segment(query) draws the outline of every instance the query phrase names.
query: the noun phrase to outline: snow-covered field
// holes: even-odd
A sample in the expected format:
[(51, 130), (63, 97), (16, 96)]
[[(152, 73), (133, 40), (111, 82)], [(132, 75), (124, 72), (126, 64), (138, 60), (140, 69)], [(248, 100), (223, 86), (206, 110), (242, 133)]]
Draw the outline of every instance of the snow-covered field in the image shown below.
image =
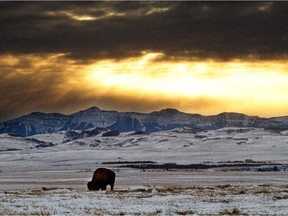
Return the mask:
[[(16, 215), (22, 214), (51, 215), (59, 214), (64, 215), (131, 214), (171, 215), (216, 214), (277, 214), (282, 215), (288, 214), (288, 171), (282, 168), (276, 172), (236, 171), (229, 171), (213, 169), (197, 170), (164, 170), (123, 168), (119, 162), (153, 161), (158, 164), (169, 163), (185, 164), (204, 163), (216, 163), (236, 161), (260, 161), (266, 163), (288, 164), (288, 140), (287, 131), (278, 131), (250, 128), (228, 128), (212, 131), (197, 131), (187, 128), (147, 134), (122, 133), (118, 136), (102, 136), (104, 132), (97, 135), (84, 136), (76, 139), (71, 137), (65, 132), (41, 135), (25, 138), (6, 135), (0, 135), (0, 213)], [(99, 167), (107, 167), (113, 169), (117, 174), (114, 192), (88, 192), (86, 183), (91, 180), (93, 171)]]
[(148, 215), (225, 215), (272, 215), (276, 214), (283, 215), (287, 215), (288, 211), (287, 196), (288, 186), (273, 186), (269, 185), (253, 186), (241, 186), (219, 185), (217, 186), (207, 186), (203, 187), (197, 186), (188, 188), (160, 187), (130, 187), (126, 189), (120, 190), (102, 192), (92, 192), (76, 189), (42, 188), (31, 190), (11, 190), (0, 193), (1, 204), (0, 209), (2, 214), (49, 215)]

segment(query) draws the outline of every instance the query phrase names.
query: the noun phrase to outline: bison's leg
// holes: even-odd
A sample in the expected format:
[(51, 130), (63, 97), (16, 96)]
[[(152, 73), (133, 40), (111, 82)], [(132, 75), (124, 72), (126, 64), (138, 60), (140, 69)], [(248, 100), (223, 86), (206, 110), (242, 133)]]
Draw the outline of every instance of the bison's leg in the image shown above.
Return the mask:
[(113, 190), (115, 181), (115, 174), (114, 177), (111, 179), (109, 184), (111, 188), (111, 190)]
[(101, 188), (101, 190), (106, 190), (106, 185), (102, 185)]
[(111, 190), (113, 190), (114, 185), (114, 181), (110, 183)]

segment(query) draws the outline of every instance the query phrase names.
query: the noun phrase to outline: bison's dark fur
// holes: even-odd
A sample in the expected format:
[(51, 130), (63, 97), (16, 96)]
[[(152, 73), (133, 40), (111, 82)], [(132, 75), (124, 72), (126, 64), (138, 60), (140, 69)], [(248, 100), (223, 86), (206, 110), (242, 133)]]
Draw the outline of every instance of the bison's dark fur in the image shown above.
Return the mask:
[(87, 186), (89, 190), (97, 190), (101, 189), (102, 190), (106, 190), (106, 186), (109, 185), (110, 185), (112, 191), (114, 186), (116, 174), (111, 170), (104, 168), (98, 168), (94, 173), (91, 181), (87, 183)]

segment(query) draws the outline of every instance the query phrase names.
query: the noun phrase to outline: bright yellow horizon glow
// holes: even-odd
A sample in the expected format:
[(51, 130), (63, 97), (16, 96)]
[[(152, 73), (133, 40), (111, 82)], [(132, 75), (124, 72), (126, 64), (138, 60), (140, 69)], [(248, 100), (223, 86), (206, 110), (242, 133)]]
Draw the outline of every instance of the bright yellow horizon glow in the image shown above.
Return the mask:
[[(288, 62), (283, 60), (265, 61), (242, 61), (238, 60), (228, 61), (202, 60), (195, 61), (181, 60), (167, 61), (162, 53), (143, 52), (142, 56), (117, 60), (100, 60), (89, 63), (78, 62), (69, 58), (66, 53), (59, 53), (43, 55), (8, 55), (0, 56), (1, 78), (0, 94), (4, 95), (0, 105), (10, 110), (20, 108), (29, 111), (46, 110), (50, 112), (56, 111), (69, 113), (92, 106), (98, 106), (103, 109), (126, 111), (149, 112), (169, 107), (178, 109), (184, 112), (208, 115), (218, 114), (222, 112), (236, 112), (264, 117), (288, 115)], [(14, 107), (16, 100), (18, 105)]]
[[(222, 111), (228, 111), (243, 112), (249, 114), (255, 114), (269, 116), (272, 108), (278, 113), (285, 114), (279, 110), (288, 109), (288, 103), (287, 99), (288, 91), (288, 64), (283, 61), (262, 61), (254, 62), (235, 60), (227, 62), (222, 62), (210, 60), (202, 61), (175, 61), (171, 62), (158, 60), (164, 55), (160, 53), (145, 53), (140, 57), (117, 61), (107, 60), (99, 61), (89, 66), (86, 78), (91, 87), (97, 85), (98, 90), (100, 85), (104, 89), (111, 92), (116, 92), (120, 95), (149, 95), (149, 97), (163, 97), (173, 99), (178, 98), (188, 102), (182, 108), (188, 111), (188, 103), (195, 98), (210, 98), (221, 102), (223, 106)], [(218, 108), (209, 108), (207, 113), (211, 113)], [(191, 104), (191, 111), (193, 109)]]

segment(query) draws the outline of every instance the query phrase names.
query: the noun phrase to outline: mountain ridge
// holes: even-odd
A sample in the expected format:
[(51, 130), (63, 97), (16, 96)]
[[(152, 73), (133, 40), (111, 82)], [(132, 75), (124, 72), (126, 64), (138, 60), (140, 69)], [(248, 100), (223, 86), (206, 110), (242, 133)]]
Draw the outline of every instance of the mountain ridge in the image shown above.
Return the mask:
[(5, 133), (22, 136), (29, 136), (37, 134), (49, 133), (67, 130), (83, 130), (95, 127), (108, 128), (113, 130), (117, 130), (121, 132), (128, 131), (142, 131), (153, 132), (173, 129), (179, 127), (187, 127), (203, 129), (217, 129), (225, 127), (246, 127), (269, 128), (277, 128), (288, 129), (288, 116), (265, 118), (254, 116), (249, 116), (241, 113), (229, 112), (223, 112), (219, 114), (206, 116), (198, 114), (185, 113), (173, 108), (168, 108), (149, 113), (127, 112), (123, 112), (102, 110), (95, 106), (87, 109), (83, 110), (67, 115), (59, 113), (51, 113), (35, 112), (10, 120), (0, 123), (0, 134)]

